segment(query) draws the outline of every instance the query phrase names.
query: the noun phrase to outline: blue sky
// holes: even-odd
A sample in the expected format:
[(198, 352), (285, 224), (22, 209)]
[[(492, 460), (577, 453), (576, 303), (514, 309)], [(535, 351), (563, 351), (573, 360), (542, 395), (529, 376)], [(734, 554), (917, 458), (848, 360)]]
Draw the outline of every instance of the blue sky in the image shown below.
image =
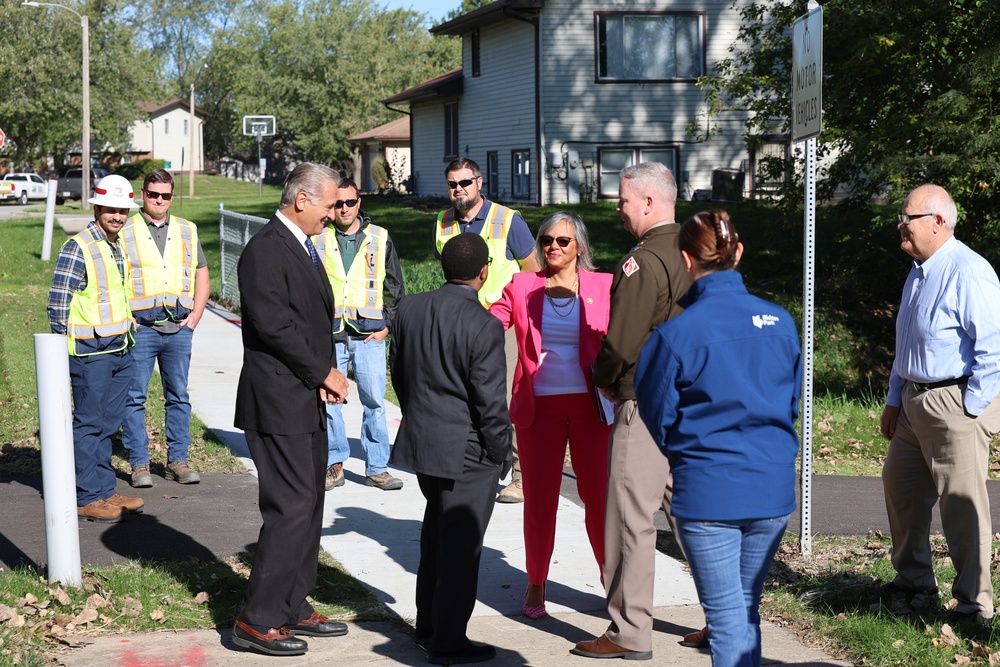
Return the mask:
[(448, 12), (460, 5), (460, 0), (380, 0), (381, 4), (391, 9), (400, 8), (407, 9), (411, 9), (431, 16), (434, 24), (440, 23)]

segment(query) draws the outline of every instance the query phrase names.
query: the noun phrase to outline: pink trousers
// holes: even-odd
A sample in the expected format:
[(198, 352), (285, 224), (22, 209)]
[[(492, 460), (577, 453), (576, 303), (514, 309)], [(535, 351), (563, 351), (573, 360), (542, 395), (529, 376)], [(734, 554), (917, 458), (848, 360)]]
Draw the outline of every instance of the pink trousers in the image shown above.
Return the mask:
[(529, 428), (517, 428), (524, 500), (524, 518), (523, 522), (528, 580), (530, 584), (540, 585), (546, 582), (554, 545), (556, 518), (567, 440), (580, 497), (585, 506), (585, 524), (591, 545), (600, 573), (602, 569), (604, 550), (604, 522), (607, 481), (608, 441), (611, 428), (601, 422), (589, 394), (582, 393), (564, 395), (536, 397), (534, 423)]

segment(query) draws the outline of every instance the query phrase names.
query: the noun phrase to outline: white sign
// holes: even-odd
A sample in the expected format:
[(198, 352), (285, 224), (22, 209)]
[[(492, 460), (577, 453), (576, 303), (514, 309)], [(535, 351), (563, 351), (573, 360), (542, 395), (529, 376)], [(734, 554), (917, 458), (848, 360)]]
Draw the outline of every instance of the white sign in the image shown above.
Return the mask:
[(822, 123), (823, 18), (822, 7), (817, 7), (804, 16), (796, 19), (793, 25), (792, 98), (792, 142), (800, 142), (820, 134)]

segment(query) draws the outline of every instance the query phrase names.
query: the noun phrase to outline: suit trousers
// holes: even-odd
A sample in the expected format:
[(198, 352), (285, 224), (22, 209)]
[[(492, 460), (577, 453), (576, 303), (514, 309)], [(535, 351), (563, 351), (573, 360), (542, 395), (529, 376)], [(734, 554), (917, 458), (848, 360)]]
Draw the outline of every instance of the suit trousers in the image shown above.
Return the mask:
[(929, 537), (933, 505), (939, 500), (943, 529), (956, 574), (952, 590), (959, 612), (981, 612), (984, 617), (992, 617), (994, 610), (991, 576), (992, 530), (989, 499), (986, 491), (991, 437), (1000, 429), (1000, 404), (996, 400), (977, 418), (965, 414), (963, 400), (966, 384), (921, 391), (909, 381), (903, 388), (901, 409), (883, 469), (883, 484), (893, 546), (892, 563), (897, 572), (895, 584), (906, 591), (935, 588)]
[(494, 508), (500, 468), (481, 456), (482, 450), (478, 444), (470, 443), (466, 449), (463, 472), (460, 479), (454, 480), (417, 473), (418, 484), (427, 502), (421, 530), (420, 555), (416, 587), (416, 628), (418, 633), (433, 635), (430, 648), (435, 651), (451, 651), (463, 649), (468, 643), (466, 632), (476, 601), (480, 561), (485, 533)]
[(612, 622), (605, 635), (614, 643), (629, 650), (644, 652), (652, 651), (652, 618), (657, 530), (654, 525), (654, 514), (661, 506), (666, 513), (675, 540), (678, 534), (676, 524), (670, 512), (673, 490), (673, 482), (666, 454), (654, 441), (638, 413), (636, 400), (622, 400), (617, 406), (610, 440), (605, 538), (604, 574), (608, 611)]
[(521, 445), (522, 477), (524, 492), (523, 524), (528, 582), (539, 586), (546, 582), (554, 546), (557, 513), (567, 441), (569, 445), (573, 469), (576, 475), (579, 495), (584, 504), (586, 529), (599, 571), (602, 576), (604, 553), (604, 520), (607, 484), (607, 452), (610, 427), (601, 423), (589, 393), (535, 397), (535, 420), (530, 427), (517, 429)]
[(327, 452), (327, 436), (324, 429), (310, 434), (280, 435), (246, 430), (246, 438), (258, 474), (259, 504), (263, 522), (259, 535), (256, 552), (243, 604), (238, 619), (245, 622), (273, 628), (278, 628), (307, 618), (315, 611), (306, 598), (316, 586), (319, 545), (323, 520), (324, 486)]
[[(504, 343), (504, 349), (506, 360), (506, 401), (509, 409), (512, 395), (513, 382), (518, 359), (518, 345), (514, 327), (510, 326), (505, 332)], [(511, 449), (512, 453), (512, 467), (511, 478), (512, 482), (522, 478), (517, 436), (516, 432), (512, 431)]]

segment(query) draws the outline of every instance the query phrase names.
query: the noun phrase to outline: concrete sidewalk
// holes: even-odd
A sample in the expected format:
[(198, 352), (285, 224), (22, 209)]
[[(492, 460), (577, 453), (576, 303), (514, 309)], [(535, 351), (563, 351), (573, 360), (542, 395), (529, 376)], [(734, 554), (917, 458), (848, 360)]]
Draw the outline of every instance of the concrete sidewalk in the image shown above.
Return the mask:
[[(584, 530), (583, 510), (569, 498), (561, 499), (555, 549), (548, 587), (548, 617), (534, 622), (520, 614), (525, 582), (521, 505), (497, 505), (486, 536), (477, 603), (469, 629), (470, 638), (495, 644), (501, 652), (494, 665), (540, 665), (587, 664), (587, 660), (567, 653), (575, 642), (600, 634), (608, 624), (598, 566), (593, 559)], [(327, 493), (322, 547), (397, 615), (412, 625), (420, 524), (425, 503), (413, 474), (399, 469), (391, 472), (405, 481), (403, 490), (386, 492), (364, 485), (364, 464), (357, 439), (361, 423), (360, 401), (351, 400), (344, 409), (348, 435), (352, 438), (352, 457), (345, 465), (346, 485)], [(255, 472), (242, 434), (232, 426), (237, 382), (243, 358), (239, 318), (219, 308), (210, 306), (196, 331), (189, 384), (194, 412)], [(73, 667), (119, 665), (150, 667), (157, 665), (273, 665), (276, 659), (233, 649), (227, 629), (103, 637), (63, 658), (62, 664)], [(654, 657), (658, 664), (711, 665), (709, 654), (676, 645), (682, 635), (702, 626), (703, 618), (691, 578), (682, 564), (658, 552), (656, 565)], [(348, 665), (376, 663), (424, 664), (424, 654), (398, 625), (389, 623), (354, 623), (347, 637), (309, 640), (310, 652), (291, 661), (301, 665), (332, 661)], [(791, 633), (765, 623), (763, 628), (765, 664), (848, 665), (802, 645)], [(390, 436), (394, 439), (400, 415), (397, 407), (386, 404)], [(248, 543), (255, 541), (256, 532), (245, 535)]]

